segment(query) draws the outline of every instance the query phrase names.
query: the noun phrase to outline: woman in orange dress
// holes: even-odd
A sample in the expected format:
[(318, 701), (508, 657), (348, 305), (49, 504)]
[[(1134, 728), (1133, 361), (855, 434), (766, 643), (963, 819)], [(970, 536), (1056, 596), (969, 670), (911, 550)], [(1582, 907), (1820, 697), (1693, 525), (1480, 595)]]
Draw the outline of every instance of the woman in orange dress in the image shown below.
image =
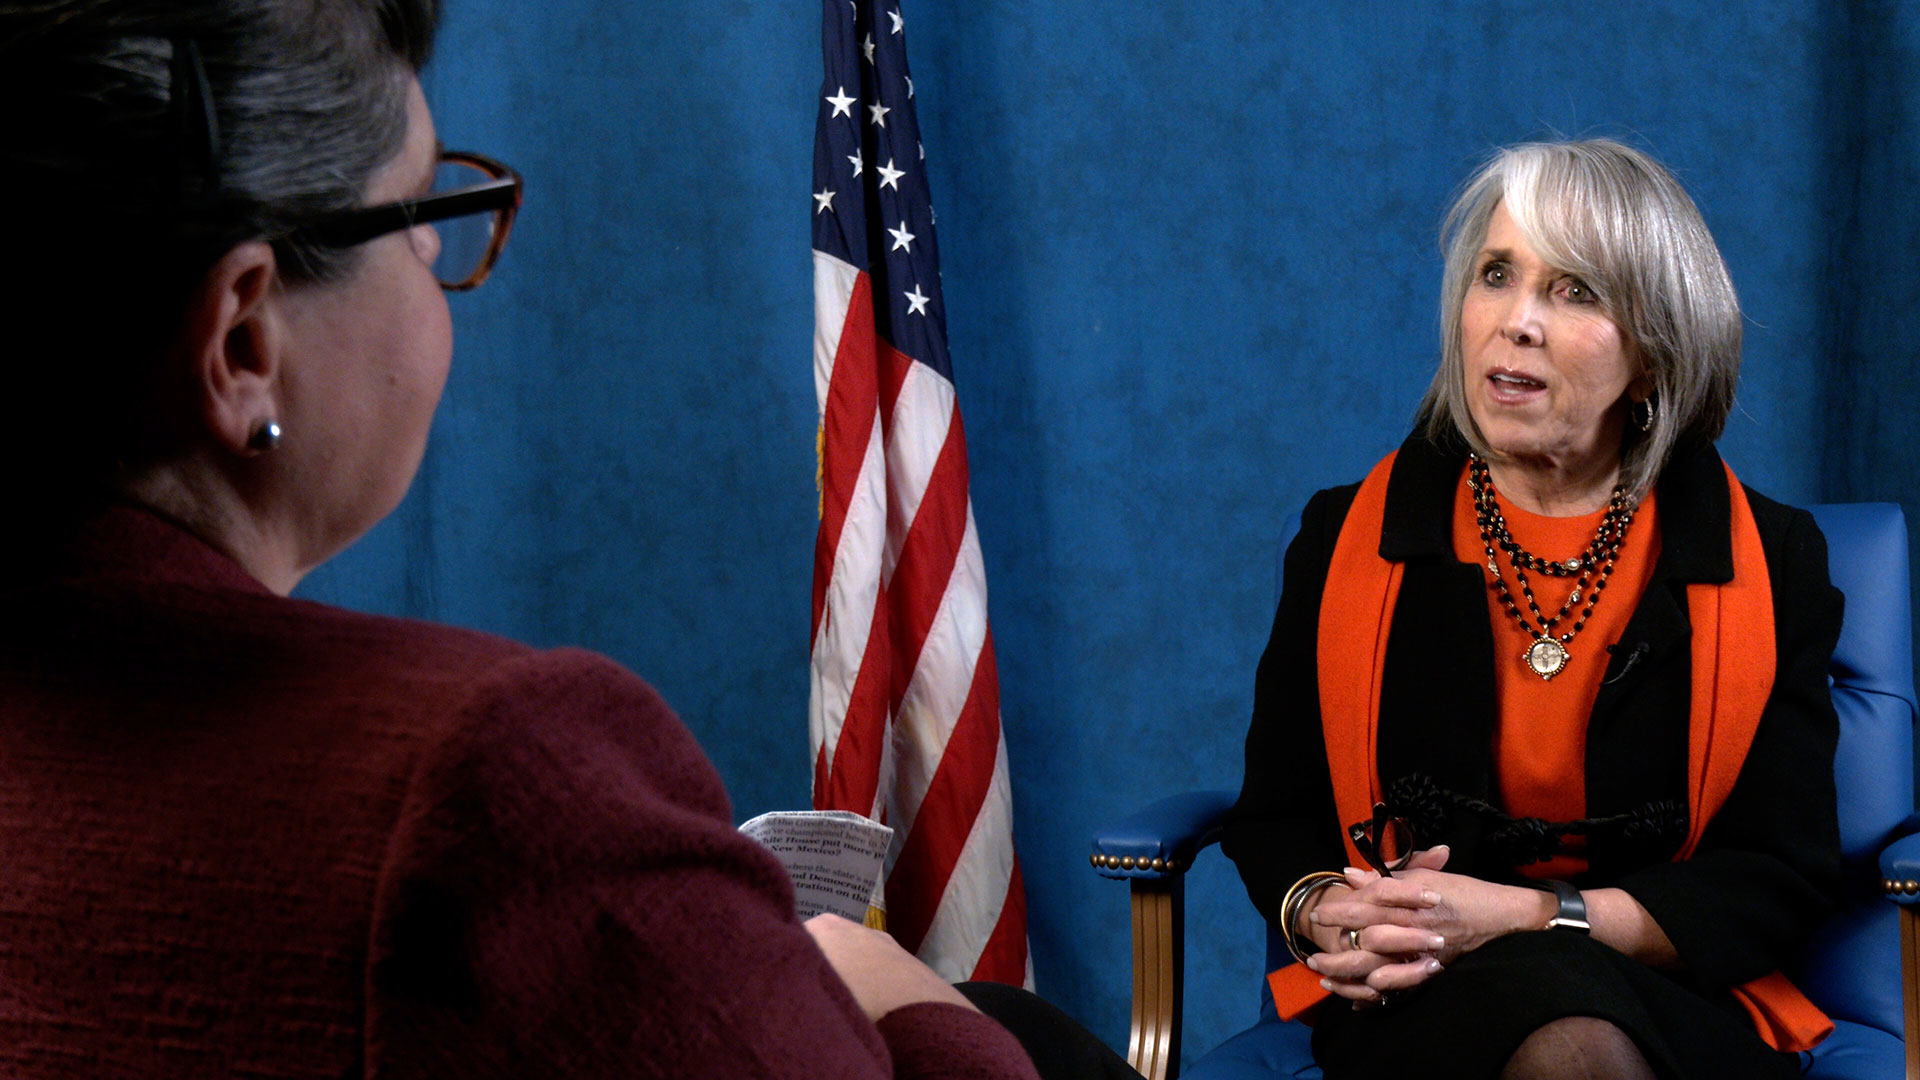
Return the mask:
[(1740, 358), (1741, 318), (1729, 276), (1696, 207), (1662, 166), (1624, 145), (1603, 140), (1517, 146), (1499, 152), (1467, 185), (1448, 218), (1442, 358), (1412, 436), (1361, 484), (1319, 492), (1305, 509), (1258, 683), (1242, 794), (1224, 838), (1253, 899), (1301, 960), (1271, 977), (1281, 1014), (1315, 1019), (1314, 1053), (1331, 1077), (1401, 1076), (1437, 1064), (1457, 1076), (1797, 1076), (1793, 1054), (1823, 1036), (1825, 1020), (1778, 971), (1826, 912), (1839, 861), (1831, 762), (1837, 729), (1824, 674), (1840, 626), (1840, 597), (1828, 580), (1824, 540), (1810, 517), (1742, 486), (1713, 449), (1732, 405)]

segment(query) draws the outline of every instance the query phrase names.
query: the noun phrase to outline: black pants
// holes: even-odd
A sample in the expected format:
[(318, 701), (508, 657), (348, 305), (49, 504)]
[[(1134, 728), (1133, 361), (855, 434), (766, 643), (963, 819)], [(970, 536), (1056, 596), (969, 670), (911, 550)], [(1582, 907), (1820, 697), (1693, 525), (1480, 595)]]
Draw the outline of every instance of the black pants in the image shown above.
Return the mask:
[(1042, 1080), (1141, 1080), (1140, 1075), (1082, 1025), (1056, 1007), (1024, 989), (991, 982), (968, 982), (955, 985), (981, 1012), (1002, 1024), (1024, 1047)]

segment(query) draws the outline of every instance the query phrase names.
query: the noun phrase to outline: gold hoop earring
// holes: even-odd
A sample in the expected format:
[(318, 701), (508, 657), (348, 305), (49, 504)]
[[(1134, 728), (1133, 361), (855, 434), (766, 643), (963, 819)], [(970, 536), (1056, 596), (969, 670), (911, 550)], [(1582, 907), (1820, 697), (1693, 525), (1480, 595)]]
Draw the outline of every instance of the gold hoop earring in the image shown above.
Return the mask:
[(1643, 433), (1650, 432), (1657, 418), (1658, 408), (1656, 399), (1651, 395), (1643, 401), (1631, 403), (1630, 412), (1636, 425)]

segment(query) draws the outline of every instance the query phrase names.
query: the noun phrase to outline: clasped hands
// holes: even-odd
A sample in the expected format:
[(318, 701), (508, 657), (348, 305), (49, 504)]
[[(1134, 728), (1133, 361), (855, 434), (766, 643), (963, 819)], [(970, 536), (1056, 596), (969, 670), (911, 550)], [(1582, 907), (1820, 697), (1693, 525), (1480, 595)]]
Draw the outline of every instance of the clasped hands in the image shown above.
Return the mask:
[(1309, 957), (1306, 964), (1322, 977), (1322, 986), (1359, 1007), (1381, 1004), (1390, 994), (1420, 986), (1466, 952), (1525, 925), (1539, 901), (1533, 890), (1495, 884), (1465, 875), (1444, 873), (1450, 849), (1441, 846), (1416, 852), (1391, 878), (1370, 870), (1346, 869), (1344, 890), (1337, 885), (1323, 893), (1306, 915), (1307, 931), (1322, 951)]

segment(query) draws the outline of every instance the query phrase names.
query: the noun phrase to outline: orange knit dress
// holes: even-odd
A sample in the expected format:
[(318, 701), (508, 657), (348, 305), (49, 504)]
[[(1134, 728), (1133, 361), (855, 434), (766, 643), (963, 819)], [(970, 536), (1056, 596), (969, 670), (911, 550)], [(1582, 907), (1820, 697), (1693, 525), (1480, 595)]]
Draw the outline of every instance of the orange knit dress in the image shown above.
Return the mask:
[[(1585, 818), (1586, 725), (1610, 659), (1609, 648), (1619, 641), (1649, 581), (1659, 553), (1659, 534), (1654, 495), (1644, 497), (1629, 527), (1612, 572), (1588, 621), (1568, 645), (1569, 660), (1564, 670), (1549, 681), (1531, 671), (1522, 656), (1534, 640), (1505, 609), (1493, 584), (1464, 469), (1457, 490), (1453, 520), (1453, 545), (1458, 559), (1481, 565), (1494, 641), (1497, 716), (1494, 739), (1496, 800), (1509, 815), (1564, 822)], [(1606, 511), (1575, 517), (1549, 517), (1521, 510), (1498, 493), (1494, 495), (1513, 541), (1537, 557), (1563, 562), (1583, 553)], [(1587, 870), (1583, 837), (1568, 836), (1559, 855), (1518, 869), (1529, 877), (1571, 879)], [(1552, 619), (1580, 579), (1531, 573), (1527, 576), (1541, 612)], [(1496, 548), (1496, 564), (1521, 612), (1536, 626), (1508, 557)], [(1553, 628), (1555, 637), (1572, 628), (1586, 604), (1581, 601)]]

